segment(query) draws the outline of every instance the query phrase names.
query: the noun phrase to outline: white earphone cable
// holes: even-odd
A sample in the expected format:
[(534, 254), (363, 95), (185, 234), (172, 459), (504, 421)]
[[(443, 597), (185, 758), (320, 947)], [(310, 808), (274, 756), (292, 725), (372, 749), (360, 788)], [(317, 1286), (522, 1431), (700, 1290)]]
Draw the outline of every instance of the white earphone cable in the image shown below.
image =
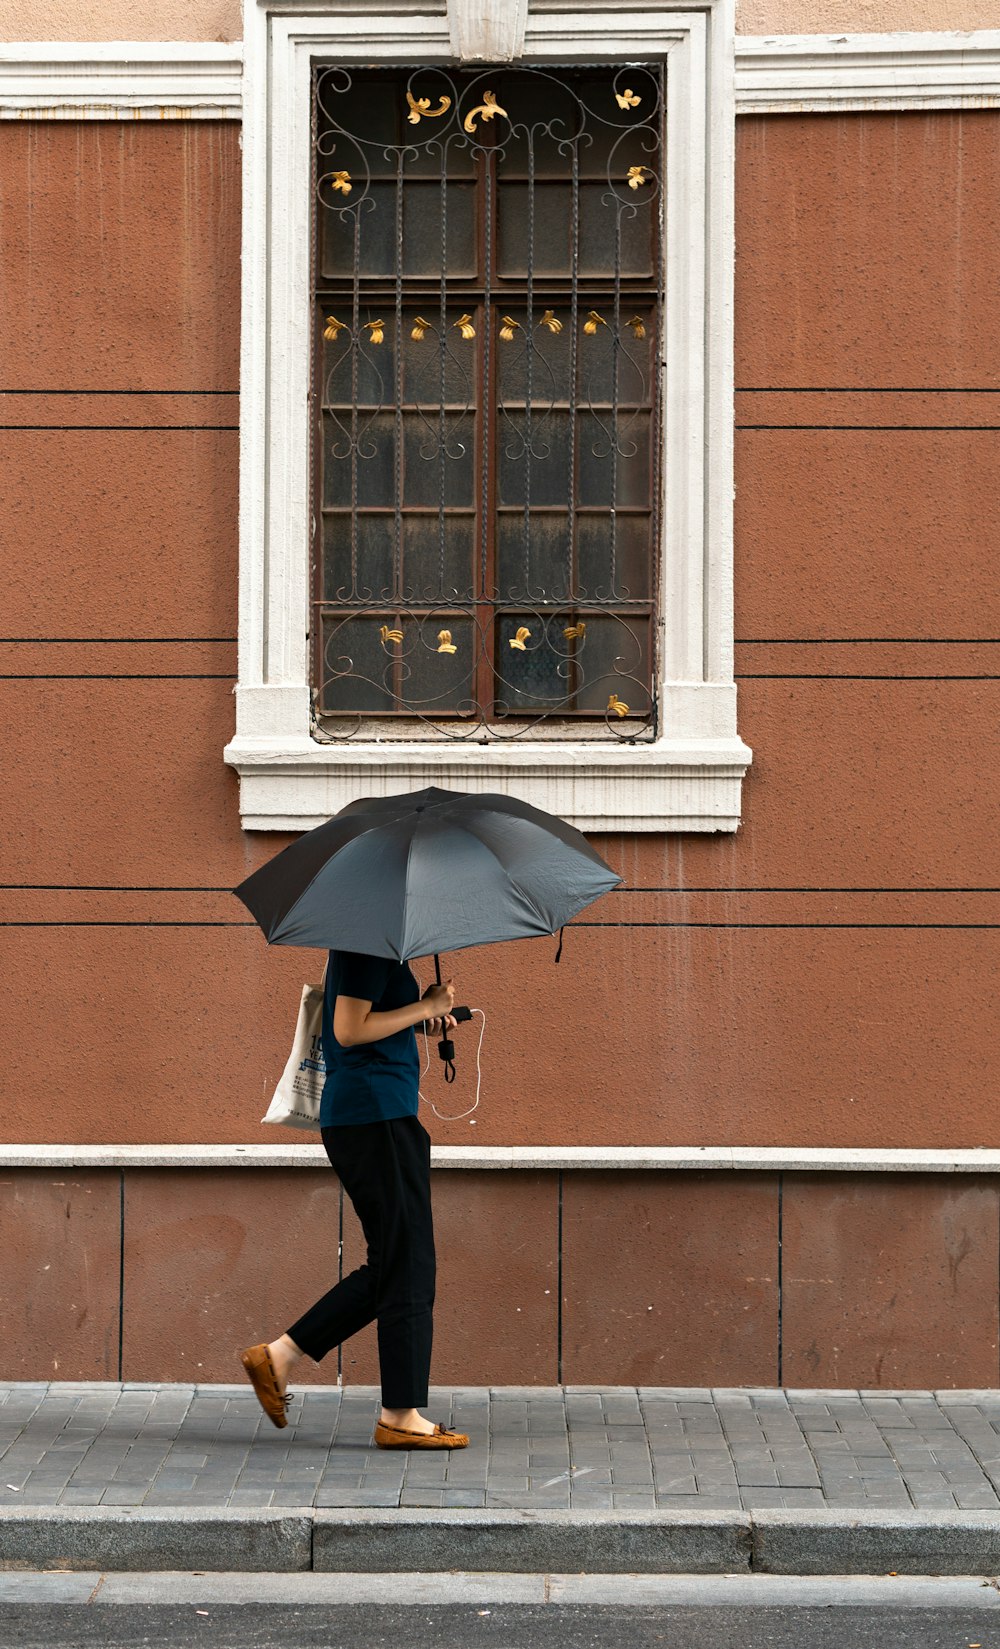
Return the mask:
[[(477, 1069), (476, 1095), (472, 1106), (464, 1112), (453, 1115), (447, 1115), (439, 1111), (432, 1101), (427, 1098), (418, 1088), (419, 1097), (425, 1104), (429, 1104), (435, 1116), (442, 1120), (460, 1120), (471, 1115), (479, 1107), (481, 1084), (481, 1052), (485, 1027), (485, 1014), (483, 1010), (472, 1008), (471, 1013), (480, 1015), (482, 1022), (476, 1056)], [(425, 1024), (423, 1029), (426, 1057), (426, 1062), (420, 1074), (421, 1080), (427, 1073), (430, 1066), (430, 1055), (427, 1031)]]

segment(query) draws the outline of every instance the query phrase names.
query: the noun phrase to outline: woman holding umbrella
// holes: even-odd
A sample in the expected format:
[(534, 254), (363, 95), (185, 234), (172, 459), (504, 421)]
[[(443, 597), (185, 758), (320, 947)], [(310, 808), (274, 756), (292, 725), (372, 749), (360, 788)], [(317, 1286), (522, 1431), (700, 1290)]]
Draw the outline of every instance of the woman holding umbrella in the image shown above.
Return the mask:
[[(235, 890), (271, 942), (329, 949), (322, 1041), (327, 1068), (320, 1119), (325, 1149), (358, 1214), (368, 1243), (368, 1262), (335, 1286), (282, 1336), (244, 1351), (242, 1360), (265, 1411), (277, 1426), (286, 1425), (287, 1378), (303, 1353), (317, 1359), (376, 1318), (383, 1405), (374, 1440), (385, 1448), (461, 1448), (469, 1439), (424, 1419), (418, 1411), (427, 1402), (435, 1273), (429, 1178), (430, 1141), (417, 1116), (419, 1068), (414, 1028), (427, 1017), (444, 1031), (455, 1022), (453, 980), (441, 985), (439, 952), (552, 933), (621, 880), (581, 835), (564, 821), (511, 796), (457, 792), (431, 787), (415, 793), (357, 800), (284, 850)], [(438, 982), (422, 998), (407, 959), (434, 955)]]
[(381, 957), (335, 950), (329, 956), (323, 1018), (323, 1048), (327, 1070), (320, 1115), (323, 1145), (359, 1218), (367, 1242), (367, 1262), (332, 1288), (275, 1341), (246, 1349), (241, 1358), (263, 1407), (276, 1426), (286, 1425), (286, 1388), (294, 1367), (304, 1354), (318, 1362), (347, 1338), (377, 1319), (382, 1405), (374, 1441), (381, 1448), (463, 1448), (469, 1438), (426, 1420), (418, 1411), (428, 1403), (435, 1275), (435, 1259), (430, 1190), (430, 1140), (418, 1117), (419, 1062), (414, 1027), (431, 1016), (426, 1028), (432, 1033), (453, 1026), (454, 981), (429, 988), (423, 999), (409, 965)]

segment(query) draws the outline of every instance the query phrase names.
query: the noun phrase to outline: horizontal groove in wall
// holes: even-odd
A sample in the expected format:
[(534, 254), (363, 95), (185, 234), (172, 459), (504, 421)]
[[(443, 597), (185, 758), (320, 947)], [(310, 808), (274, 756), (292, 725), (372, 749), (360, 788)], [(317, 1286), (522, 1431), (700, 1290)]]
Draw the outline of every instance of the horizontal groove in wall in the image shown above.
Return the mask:
[(139, 672), (121, 673), (71, 673), (37, 672), (29, 674), (17, 674), (0, 672), (0, 680), (13, 681), (40, 680), (91, 680), (95, 681), (118, 680), (236, 680), (233, 672), (216, 674), (194, 673)]
[(909, 681), (990, 681), (1000, 679), (1000, 675), (983, 673), (970, 674), (950, 673), (896, 675), (873, 673), (840, 673), (794, 672), (735, 672), (734, 680), (818, 680), (831, 682), (838, 681), (883, 681), (899, 683)]
[(103, 423), (69, 424), (61, 421), (57, 423), (0, 423), (0, 430), (17, 431), (52, 431), (57, 434), (72, 431), (102, 432), (109, 431), (140, 432), (157, 431), (219, 431), (238, 432), (239, 424), (203, 423), (177, 423), (157, 424), (149, 423), (117, 424)]
[(913, 433), (924, 431), (958, 433), (962, 432), (995, 433), (1000, 431), (1000, 425), (962, 424), (862, 424), (789, 422), (785, 423), (760, 423), (736, 422), (736, 430), (787, 430), (853, 432), (894, 432)]
[[(1000, 927), (1000, 891), (987, 889), (894, 891), (689, 889), (639, 888), (611, 891), (567, 928), (578, 933), (605, 928), (628, 929), (813, 930), (990, 930)], [(253, 924), (230, 888), (0, 888), (0, 927), (106, 927), (110, 928), (213, 927), (253, 928)]]
[[(960, 887), (950, 888), (941, 886), (903, 887), (774, 885), (754, 887), (722, 884), (711, 886), (634, 885), (614, 888), (605, 896), (613, 898), (631, 894), (664, 893), (684, 897), (694, 894), (718, 894), (728, 897), (734, 894), (876, 894), (938, 894), (942, 895), (1000, 893), (1000, 887)], [(229, 893), (233, 889), (224, 886), (143, 884), (48, 884), (0, 883), (0, 892), (11, 891), (105, 892), (125, 894), (140, 892), (169, 893)]]
[(238, 396), (240, 392), (236, 389), (118, 388), (99, 387), (86, 389), (76, 388), (65, 389), (21, 388), (0, 388), (0, 396), (33, 396), (41, 398), (52, 396), (74, 396), (78, 397), (115, 396), (131, 397), (156, 396), (167, 398), (177, 396)]

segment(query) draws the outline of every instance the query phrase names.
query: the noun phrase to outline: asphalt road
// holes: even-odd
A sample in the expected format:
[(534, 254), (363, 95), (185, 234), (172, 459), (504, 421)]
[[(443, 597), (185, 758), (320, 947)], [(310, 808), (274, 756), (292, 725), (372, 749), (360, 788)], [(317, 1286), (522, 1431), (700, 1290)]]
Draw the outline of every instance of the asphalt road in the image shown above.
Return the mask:
[(673, 1649), (973, 1649), (1000, 1649), (1000, 1613), (976, 1608), (762, 1607), (531, 1606), (498, 1604), (484, 1612), (471, 1605), (343, 1606), (210, 1605), (201, 1613), (195, 1604), (169, 1605), (0, 1604), (1, 1649), (252, 1649), (401, 1649), (560, 1649), (641, 1649), (664, 1644)]

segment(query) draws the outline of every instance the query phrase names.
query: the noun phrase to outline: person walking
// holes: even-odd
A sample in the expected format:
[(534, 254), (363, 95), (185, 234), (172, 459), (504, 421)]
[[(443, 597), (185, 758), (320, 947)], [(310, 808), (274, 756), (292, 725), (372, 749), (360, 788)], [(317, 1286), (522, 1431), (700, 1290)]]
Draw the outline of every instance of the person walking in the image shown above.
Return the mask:
[(357, 1213), (367, 1244), (367, 1262), (341, 1280), (275, 1340), (247, 1348), (240, 1357), (263, 1409), (277, 1427), (287, 1425), (288, 1380), (304, 1354), (318, 1363), (335, 1347), (374, 1320), (377, 1324), (382, 1407), (373, 1438), (378, 1448), (466, 1448), (469, 1438), (428, 1420), (419, 1412), (428, 1402), (436, 1268), (430, 1189), (430, 1139), (418, 1116), (420, 1064), (414, 1027), (423, 1022), (434, 1036), (453, 1026), (454, 981), (431, 987), (423, 994), (407, 963), (345, 950), (330, 950), (322, 1022), (322, 1042), (327, 1071), (320, 1110), (321, 1136), (327, 1155)]

